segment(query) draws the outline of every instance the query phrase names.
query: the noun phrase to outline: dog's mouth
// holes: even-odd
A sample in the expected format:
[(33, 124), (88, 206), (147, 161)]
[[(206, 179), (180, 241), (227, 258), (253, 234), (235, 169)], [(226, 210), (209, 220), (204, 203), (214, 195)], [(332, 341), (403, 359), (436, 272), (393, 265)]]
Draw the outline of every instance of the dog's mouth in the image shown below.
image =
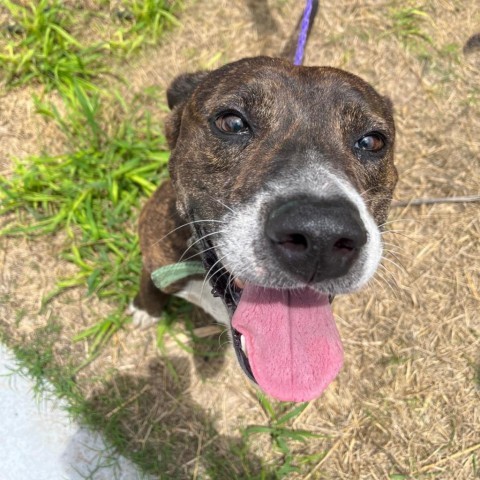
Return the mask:
[(202, 260), (212, 287), (212, 295), (222, 299), (228, 311), (230, 319), (230, 327), (233, 345), (238, 361), (242, 369), (249, 379), (256, 383), (257, 382), (253, 373), (247, 356), (245, 343), (242, 334), (232, 326), (232, 318), (240, 301), (243, 291), (244, 285), (237, 281), (233, 280), (230, 274), (221, 263), (216, 255), (214, 246), (203, 235), (204, 248), (203, 249)]
[(245, 374), (263, 390), (274, 398), (285, 401), (303, 402), (317, 398), (322, 393), (338, 374), (343, 364), (343, 347), (333, 317), (328, 294), (322, 294), (307, 286), (293, 290), (268, 288), (247, 282), (243, 283), (233, 279), (230, 273), (221, 263), (211, 242), (205, 239), (203, 249), (202, 259), (212, 287), (212, 294), (221, 298), (226, 306), (230, 317), (230, 328), (237, 359)]

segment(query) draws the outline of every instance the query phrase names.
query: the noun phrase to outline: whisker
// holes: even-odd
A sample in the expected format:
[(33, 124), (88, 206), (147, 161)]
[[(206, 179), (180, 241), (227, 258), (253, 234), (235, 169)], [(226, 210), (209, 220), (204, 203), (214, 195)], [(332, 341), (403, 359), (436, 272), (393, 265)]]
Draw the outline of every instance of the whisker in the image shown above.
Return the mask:
[(233, 213), (235, 213), (235, 211), (230, 207), (224, 203), (219, 200), (219, 199), (214, 197), (210, 195), (208, 195), (209, 197), (232, 212)]
[[(378, 287), (383, 294), (387, 295), (385, 284), (380, 281), (378, 277), (377, 279), (377, 274), (374, 278), (373, 276), (368, 283), (368, 286), (371, 288), (375, 287), (374, 286)], [(383, 278), (378, 274), (378, 275), (383, 282), (384, 282)]]
[(151, 245), (152, 246), (156, 245), (162, 241), (167, 237), (172, 234), (176, 231), (187, 226), (192, 225), (198, 223), (206, 222), (221, 223), (225, 223), (224, 221), (216, 220), (211, 219), (213, 220), (197, 220), (186, 223), (177, 227), (169, 232)]
[[(228, 334), (228, 328), (227, 326), (223, 324), (218, 324), (221, 325), (225, 328), (224, 329), (220, 334), (218, 339), (219, 345), (219, 349), (223, 347), (225, 345), (229, 343), (230, 343), (230, 338)], [(225, 334), (227, 334), (227, 340), (222, 343), (222, 336)], [(219, 323), (217, 322), (216, 322), (217, 324)]]
[(420, 241), (416, 240), (410, 236), (403, 233), (405, 230), (385, 230), (379, 233), (382, 235), (382, 236), (388, 233), (390, 233), (398, 235), (406, 238), (420, 245)]
[(246, 272), (248, 271), (251, 266), (250, 265), (246, 265), (242, 270), (232, 275), (232, 279), (230, 280), (234, 281), (239, 278)]
[[(202, 284), (201, 296), (203, 296), (204, 287), (208, 284), (210, 279), (212, 279), (214, 275), (215, 275), (222, 270), (223, 267), (219, 267), (216, 271), (212, 273), (212, 275), (207, 280), (207, 277), (204, 281), (203, 286)], [(222, 275), (219, 276), (217, 280), (221, 278), (227, 273), (229, 272), (225, 271)], [(225, 300), (225, 297), (224, 298)]]
[(383, 248), (383, 252), (386, 254), (392, 254), (392, 256), (396, 256), (394, 255), (397, 254), (404, 257), (407, 257), (407, 253), (405, 249), (403, 249), (400, 247), (396, 248), (395, 246), (388, 246)]
[[(225, 246), (227, 244), (217, 244), (217, 245), (210, 247), (194, 254), (182, 260), (185, 262), (208, 251), (212, 250), (216, 248)], [(180, 260), (179, 261), (180, 263)]]
[(393, 272), (390, 271), (384, 264), (380, 263), (379, 266), (379, 268), (383, 269), (383, 273), (379, 270), (376, 272), (381, 273), (388, 275), (389, 279), (391, 279), (395, 285), (395, 286), (399, 288), (399, 286), (396, 278)]
[(400, 264), (404, 265), (404, 263), (405, 259), (409, 259), (410, 257), (411, 256), (407, 256), (407, 254), (401, 251), (393, 249), (384, 249), (382, 257), (392, 257), (397, 260)]
[(206, 238), (219, 233), (226, 233), (226, 231), (224, 230), (218, 230), (214, 232), (212, 232), (201, 237), (194, 242), (189, 246), (187, 248), (183, 253), (178, 262), (179, 263), (181, 262), (184, 256), (192, 247)]
[(227, 340), (226, 340), (222, 343), (221, 344), (219, 340), (219, 349), (224, 347), (226, 345), (232, 344), (232, 341), (229, 336)]
[(400, 270), (407, 274), (408, 276), (408, 272), (404, 266), (398, 264), (392, 260), (383, 256), (382, 259), (386, 261), (387, 261), (395, 266)]
[(368, 193), (376, 187), (372, 187), (368, 189), (361, 192), (359, 192), (359, 195), (362, 197)]
[(209, 279), (209, 274), (215, 266), (216, 265), (222, 261), (226, 256), (225, 254), (224, 256), (217, 260), (210, 268), (207, 272), (204, 280), (202, 286), (200, 296), (201, 298), (203, 295), (204, 289), (206, 284), (210, 279), (216, 273), (222, 269), (220, 268), (215, 272), (212, 274), (210, 278)]
[(381, 289), (384, 294), (388, 296), (390, 293), (388, 292), (386, 286), (390, 289), (392, 293), (395, 298), (398, 298), (398, 294), (390, 283), (381, 273), (382, 272), (377, 272), (379, 278), (378, 279), (375, 275), (372, 279)]
[[(387, 293), (384, 287), (388, 287), (391, 291), (393, 295), (396, 299), (399, 298), (398, 293), (399, 286), (394, 276), (383, 264), (379, 266), (383, 268), (384, 272), (377, 270), (377, 275), (382, 281), (382, 283), (379, 283), (385, 293)], [(394, 286), (392, 284), (389, 280), (390, 279), (384, 276), (388, 275), (393, 282)], [(375, 277), (372, 278), (378, 282), (380, 281)], [(397, 290), (393, 287), (396, 286)]]
[[(224, 267), (223, 265), (216, 270), (216, 271), (211, 274), (209, 278), (207, 278), (207, 281), (211, 280), (213, 277), (223, 269), (224, 269)], [(219, 276), (217, 280), (221, 278), (226, 274), (229, 274), (228, 270), (225, 269), (225, 272), (221, 275)], [(222, 259), (226, 257), (221, 257), (223, 258), (219, 260), (224, 260)], [(216, 263), (218, 263), (217, 261)]]
[[(219, 279), (221, 278), (226, 274), (230, 274), (230, 272), (226, 269), (224, 265), (222, 265), (222, 267), (218, 269), (209, 276), (211, 277), (207, 279), (210, 280), (215, 275), (223, 268), (225, 269), (225, 272), (217, 278)], [(227, 256), (225, 256), (220, 260), (222, 260)], [(217, 261), (216, 263), (218, 263)]]
[(412, 221), (415, 222), (420, 223), (418, 219), (412, 218), (398, 218), (400, 219), (395, 219), (388, 221), (387, 221), (382, 224), (378, 225), (378, 228), (381, 228), (393, 223), (402, 222)]
[(382, 240), (382, 244), (387, 246), (391, 246), (405, 251), (407, 250), (401, 246), (402, 245), (396, 243), (386, 242)]
[[(234, 284), (235, 280), (245, 273), (246, 272), (247, 272), (250, 267), (250, 265), (246, 265), (245, 267), (241, 269), (241, 271), (235, 274), (232, 272), (225, 266), (226, 269), (229, 273), (229, 277), (227, 285), (231, 295), (234, 293), (231, 290), (231, 285)], [(226, 290), (224, 293), (224, 300), (225, 298)]]
[[(402, 262), (402, 259), (399, 258), (399, 255), (404, 255), (400, 252), (399, 252), (392, 250), (385, 250), (386, 253), (394, 257), (397, 262), (405, 269), (405, 272), (407, 272), (407, 270), (405, 266)], [(397, 254), (398, 252), (398, 256)], [(385, 259), (385, 256), (384, 257)]]

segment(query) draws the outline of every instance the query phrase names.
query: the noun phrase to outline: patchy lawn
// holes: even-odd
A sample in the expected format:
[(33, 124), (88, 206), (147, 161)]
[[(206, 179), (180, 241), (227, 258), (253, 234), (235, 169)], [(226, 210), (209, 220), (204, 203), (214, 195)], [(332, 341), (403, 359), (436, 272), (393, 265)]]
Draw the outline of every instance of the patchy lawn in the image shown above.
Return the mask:
[[(225, 334), (198, 338), (193, 332), (207, 320), (185, 303), (172, 301), (158, 328), (142, 331), (133, 329), (122, 311), (133, 294), (140, 264), (135, 230), (138, 208), (164, 176), (167, 155), (161, 130), (166, 111), (163, 92), (176, 74), (220, 65), (247, 56), (278, 53), (289, 38), (304, 4), (290, 0), (261, 2), (187, 1), (171, 10), (167, 1), (125, 2), (63, 2), (63, 6), (41, 1), (33, 12), (38, 22), (24, 23), (1, 6), (0, 69), (10, 84), (0, 85), (0, 169), (3, 191), (0, 248), (0, 335), (40, 382), (48, 378), (71, 403), (71, 412), (102, 431), (118, 450), (160, 478), (469, 479), (480, 477), (480, 429), (480, 231), (478, 203), (431, 204), (393, 208), (385, 235), (385, 258), (375, 280), (361, 293), (335, 299), (334, 307), (346, 354), (344, 370), (321, 398), (302, 407), (270, 401), (257, 395), (236, 365)], [(398, 200), (479, 194), (480, 188), (480, 70), (480, 50), (471, 36), (479, 33), (480, 15), (476, 1), (361, 2), (322, 1), (306, 54), (306, 65), (330, 65), (346, 69), (368, 80), (395, 104), (397, 130)], [(164, 16), (151, 16), (141, 8), (167, 8)], [(53, 77), (51, 64), (63, 67)], [(45, 64), (31, 60), (41, 54)], [(40, 41), (48, 49), (34, 50)]]

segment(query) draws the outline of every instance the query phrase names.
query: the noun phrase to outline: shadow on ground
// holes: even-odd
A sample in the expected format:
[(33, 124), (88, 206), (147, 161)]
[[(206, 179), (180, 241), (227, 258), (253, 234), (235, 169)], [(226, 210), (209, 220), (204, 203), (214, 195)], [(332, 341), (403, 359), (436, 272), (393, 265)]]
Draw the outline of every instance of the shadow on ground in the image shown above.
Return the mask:
[(86, 409), (94, 422), (101, 427), (107, 439), (124, 455), (130, 458), (138, 464), (147, 472), (164, 478), (187, 479), (195, 472), (201, 477), (246, 479), (265, 478), (275, 478), (264, 474), (261, 478), (262, 464), (260, 459), (248, 452), (244, 442), (240, 439), (220, 435), (213, 426), (213, 418), (192, 399), (189, 393), (190, 379), (188, 359), (177, 357), (152, 359), (148, 365), (146, 375), (116, 375), (100, 389), (94, 392)]
[(256, 30), (260, 36), (266, 36), (270, 34), (274, 33), (279, 29), (272, 15), (268, 2), (265, 0), (257, 1), (259, 0), (246, 0), (247, 7), (248, 7), (251, 13), (251, 17), (255, 25)]

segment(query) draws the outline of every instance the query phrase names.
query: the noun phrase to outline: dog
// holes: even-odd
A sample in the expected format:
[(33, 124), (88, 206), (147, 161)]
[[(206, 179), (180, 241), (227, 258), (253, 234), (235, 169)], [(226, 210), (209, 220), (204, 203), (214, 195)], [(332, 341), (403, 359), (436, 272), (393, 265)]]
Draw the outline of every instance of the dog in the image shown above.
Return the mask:
[[(143, 262), (140, 290), (133, 303), (134, 322), (141, 323), (158, 318), (170, 293), (189, 300), (228, 326), (239, 363), (246, 375), (269, 395), (280, 400), (302, 402), (318, 397), (338, 374), (343, 362), (342, 344), (333, 319), (331, 303), (335, 295), (357, 291), (371, 279), (382, 257), (381, 226), (385, 223), (398, 176), (394, 163), (395, 129), (391, 101), (375, 91), (373, 87), (355, 75), (332, 67), (298, 67), (281, 58), (255, 57), (236, 61), (213, 71), (179, 75), (168, 88), (167, 97), (171, 113), (166, 124), (166, 137), (172, 154), (169, 163), (170, 180), (164, 182), (145, 205), (140, 216), (139, 231)], [(151, 274), (160, 267), (178, 264), (194, 256), (202, 261), (203, 268), (158, 290)]]

